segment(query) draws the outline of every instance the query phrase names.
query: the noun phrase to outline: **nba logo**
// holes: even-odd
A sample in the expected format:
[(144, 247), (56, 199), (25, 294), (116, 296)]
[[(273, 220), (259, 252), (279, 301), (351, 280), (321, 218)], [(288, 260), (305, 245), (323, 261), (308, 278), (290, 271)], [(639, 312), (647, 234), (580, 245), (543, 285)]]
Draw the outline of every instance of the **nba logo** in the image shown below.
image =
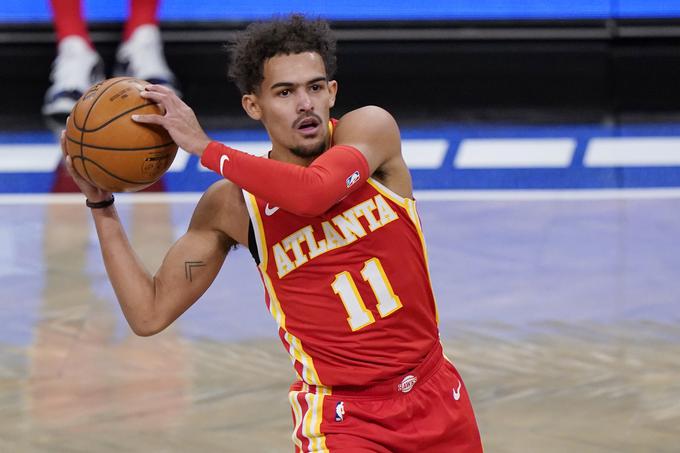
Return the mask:
[(344, 401), (343, 403), (342, 401), (337, 403), (335, 410), (336, 415), (335, 416), (335, 421), (338, 422), (342, 422), (344, 419), (345, 410), (344, 407)]
[(346, 179), (346, 187), (348, 188), (351, 186), (359, 179), (360, 175), (359, 171), (358, 170), (356, 171)]

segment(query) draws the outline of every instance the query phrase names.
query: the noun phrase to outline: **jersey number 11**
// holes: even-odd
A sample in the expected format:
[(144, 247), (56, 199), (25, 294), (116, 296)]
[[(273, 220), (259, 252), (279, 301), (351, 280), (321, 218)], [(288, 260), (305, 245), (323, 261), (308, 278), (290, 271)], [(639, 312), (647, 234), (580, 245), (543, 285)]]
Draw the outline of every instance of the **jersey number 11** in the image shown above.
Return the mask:
[[(332, 285), (333, 290), (342, 300), (348, 315), (348, 322), (352, 331), (356, 331), (375, 322), (372, 312), (368, 310), (357, 288), (353, 278), (349, 272), (345, 271), (336, 275)], [(402, 304), (399, 298), (394, 292), (390, 283), (378, 258), (371, 258), (365, 262), (361, 274), (364, 281), (368, 282), (377, 300), (377, 310), (382, 318), (386, 317), (401, 308)]]

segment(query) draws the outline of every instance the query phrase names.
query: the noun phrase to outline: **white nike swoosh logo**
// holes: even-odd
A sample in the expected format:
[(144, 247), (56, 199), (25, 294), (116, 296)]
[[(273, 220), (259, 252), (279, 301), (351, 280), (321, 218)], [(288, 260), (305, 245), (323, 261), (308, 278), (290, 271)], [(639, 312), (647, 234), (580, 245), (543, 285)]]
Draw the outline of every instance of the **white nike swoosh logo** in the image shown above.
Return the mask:
[(225, 161), (229, 161), (229, 157), (226, 155), (222, 155), (220, 159), (220, 173), (224, 176), (223, 166)]
[(454, 400), (458, 401), (460, 398), (460, 396), (461, 382), (459, 381), (457, 389), (453, 389), (453, 396)]
[(277, 211), (279, 210), (279, 207), (271, 207), (270, 209), (268, 202), (265, 207), (265, 213), (267, 216), (271, 216), (272, 215)]

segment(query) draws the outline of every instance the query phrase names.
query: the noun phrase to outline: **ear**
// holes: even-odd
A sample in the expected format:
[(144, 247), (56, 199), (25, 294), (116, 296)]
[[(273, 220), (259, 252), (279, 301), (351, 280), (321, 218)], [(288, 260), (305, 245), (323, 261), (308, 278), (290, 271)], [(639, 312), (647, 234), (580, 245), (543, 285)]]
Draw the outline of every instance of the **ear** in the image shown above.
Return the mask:
[(245, 111), (249, 117), (257, 121), (261, 120), (262, 116), (261, 108), (258, 103), (257, 96), (254, 94), (247, 94), (242, 96), (242, 106)]
[(338, 82), (334, 80), (330, 80), (328, 83), (328, 87), (330, 95), (330, 100), (329, 105), (331, 108), (334, 107), (338, 88)]

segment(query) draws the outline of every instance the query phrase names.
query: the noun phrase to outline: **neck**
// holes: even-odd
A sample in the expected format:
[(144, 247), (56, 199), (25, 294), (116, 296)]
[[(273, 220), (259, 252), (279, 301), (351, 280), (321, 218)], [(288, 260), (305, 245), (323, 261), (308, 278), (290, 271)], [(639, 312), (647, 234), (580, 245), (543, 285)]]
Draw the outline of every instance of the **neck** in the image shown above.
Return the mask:
[[(270, 153), (269, 158), (279, 161), (307, 167), (321, 154), (317, 154), (309, 157), (304, 157), (297, 154), (290, 149), (272, 141), (272, 150)], [(330, 147), (332, 132), (327, 130), (323, 153)]]
[(310, 165), (317, 156), (306, 158), (304, 158), (296, 155), (287, 148), (281, 147), (273, 146), (272, 150), (269, 156), (270, 158), (275, 160), (293, 164), (302, 166), (306, 167)]

